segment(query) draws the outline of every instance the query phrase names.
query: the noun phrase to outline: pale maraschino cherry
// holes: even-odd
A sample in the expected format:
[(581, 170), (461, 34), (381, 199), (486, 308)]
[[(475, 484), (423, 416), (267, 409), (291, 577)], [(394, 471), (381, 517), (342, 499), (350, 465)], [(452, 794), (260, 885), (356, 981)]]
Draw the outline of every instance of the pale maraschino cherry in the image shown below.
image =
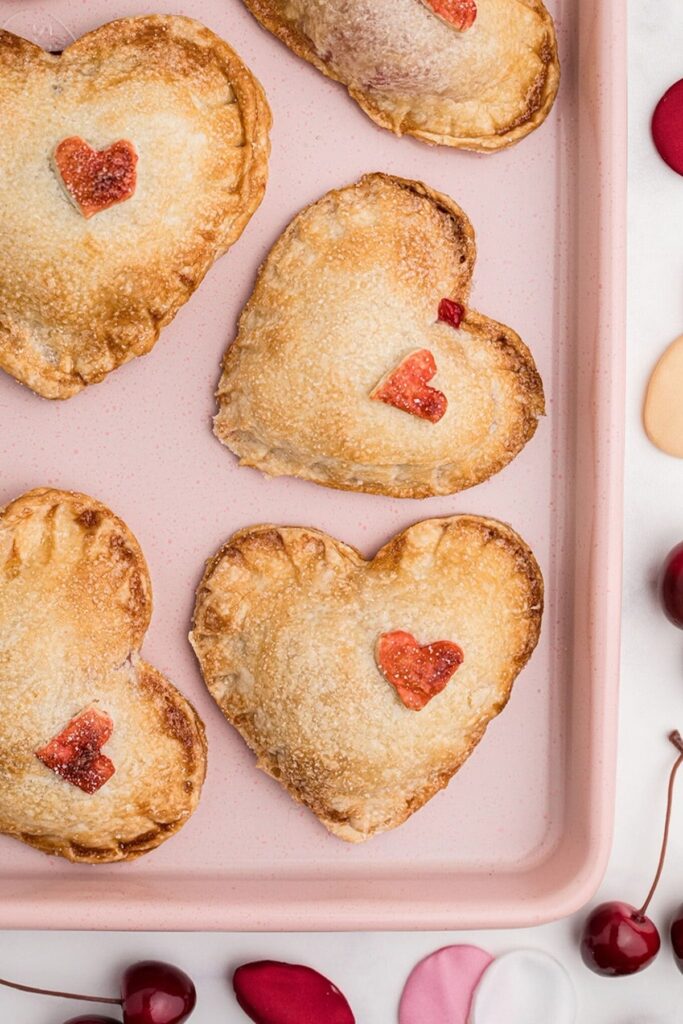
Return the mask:
[[(0, 986), (35, 994), (59, 997), (65, 999), (120, 1006), (123, 1014), (123, 1024), (184, 1024), (193, 1012), (196, 1002), (196, 992), (194, 984), (187, 974), (175, 966), (159, 961), (144, 961), (129, 967), (123, 975), (120, 998), (96, 997), (37, 988), (0, 979)], [(66, 1024), (117, 1024), (112, 1018), (95, 1015), (86, 1015), (70, 1019)]]
[(665, 560), (660, 576), (659, 589), (661, 600), (667, 618), (676, 626), (683, 629), (683, 542), (674, 547)]
[(683, 739), (677, 730), (668, 737), (679, 753), (670, 773), (664, 831), (658, 866), (651, 888), (643, 905), (638, 909), (629, 904), (618, 901), (607, 902), (599, 905), (590, 913), (584, 925), (581, 942), (581, 953), (584, 963), (596, 973), (607, 976), (623, 976), (633, 974), (646, 968), (654, 959), (659, 951), (661, 943), (659, 931), (646, 914), (662, 874), (668, 841), (675, 779), (683, 758)]

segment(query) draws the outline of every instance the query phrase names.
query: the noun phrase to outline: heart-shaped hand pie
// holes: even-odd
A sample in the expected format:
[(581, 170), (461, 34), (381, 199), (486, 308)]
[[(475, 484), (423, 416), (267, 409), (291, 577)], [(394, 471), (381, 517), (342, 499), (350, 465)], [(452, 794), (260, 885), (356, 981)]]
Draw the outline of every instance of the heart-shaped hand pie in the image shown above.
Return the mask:
[[(259, 767), (278, 780), (292, 796), (310, 808), (333, 835), (355, 843), (399, 825), (447, 783), (481, 739), (489, 722), (506, 705), (514, 680), (533, 652), (539, 636), (543, 598), (543, 579), (531, 551), (512, 529), (494, 520), (465, 515), (420, 522), (391, 540), (369, 563), (356, 550), (314, 529), (261, 526), (236, 533), (209, 563), (198, 590), (191, 641), (208, 687), (221, 709), (256, 754)], [(396, 630), (454, 641), (464, 651), (464, 661), (444, 688), (419, 713), (406, 707), (375, 661), (377, 638)]]
[(237, 338), (226, 354), (219, 390), (215, 434), (246, 464), (273, 475), (288, 474), (335, 487), (406, 497), (451, 493), (477, 484), (505, 466), (533, 435), (544, 408), (543, 386), (530, 352), (514, 331), (466, 308), (476, 253), (473, 232), (467, 217), (453, 201), (419, 183), (374, 173), (354, 185), (329, 193), (297, 216), (271, 250), (240, 320)]
[(266, 185), (270, 113), (260, 85), (232, 49), (207, 28), (182, 16), (148, 16), (111, 22), (86, 35), (57, 56), (5, 31), (0, 31), (0, 93), (5, 143), (0, 151), (0, 367), (46, 398), (67, 398), (135, 356), (147, 353), (216, 260), (239, 236), (261, 200)]
[(560, 70), (553, 20), (540, 0), (283, 0), (243, 0), (258, 20), (296, 53), (331, 78), (343, 83), (370, 119), (399, 135), (409, 134), (428, 142), (483, 151), (495, 151), (516, 142), (543, 123), (553, 104), (559, 86)]
[(142, 552), (128, 528), (106, 507), (84, 495), (47, 489), (32, 491), (0, 510), (0, 830), (48, 853), (59, 854), (75, 862), (98, 863), (129, 860), (153, 849), (180, 829), (197, 805), (206, 768), (206, 745), (203, 726), (191, 705), (158, 671), (140, 659), (138, 652), (151, 618), (151, 585)]

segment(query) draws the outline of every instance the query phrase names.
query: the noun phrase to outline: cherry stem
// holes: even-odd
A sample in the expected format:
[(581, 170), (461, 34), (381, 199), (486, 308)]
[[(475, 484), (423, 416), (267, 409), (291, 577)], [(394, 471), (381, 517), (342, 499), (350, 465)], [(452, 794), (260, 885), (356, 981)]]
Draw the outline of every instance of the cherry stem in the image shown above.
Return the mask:
[(64, 999), (103, 1004), (118, 1005), (123, 1005), (123, 999), (90, 996), (79, 994), (48, 990), (20, 984), (8, 981), (0, 978), (0, 985), (15, 990), (32, 994), (59, 997)]
[(673, 801), (674, 786), (677, 773), (683, 761), (683, 736), (676, 730), (669, 734), (669, 741), (679, 750), (679, 755), (671, 770), (669, 779), (666, 810), (664, 831), (657, 870), (652, 884), (645, 901), (642, 906), (635, 916), (641, 918), (645, 916), (660, 880), (664, 865), (668, 843)]

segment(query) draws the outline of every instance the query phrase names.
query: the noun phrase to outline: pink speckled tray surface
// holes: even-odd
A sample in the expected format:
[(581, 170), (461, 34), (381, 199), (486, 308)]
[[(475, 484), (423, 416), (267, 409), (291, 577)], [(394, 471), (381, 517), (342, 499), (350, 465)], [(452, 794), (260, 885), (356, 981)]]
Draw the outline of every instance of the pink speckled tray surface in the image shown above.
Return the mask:
[[(141, 861), (117, 867), (75, 867), (0, 836), (0, 927), (167, 928), (208, 929), (391, 928), (524, 925), (568, 913), (590, 897), (602, 874), (610, 842), (616, 721), (621, 546), (621, 477), (624, 367), (625, 17), (622, 0), (549, 0), (562, 40), (563, 82), (556, 108), (542, 128), (512, 150), (488, 158), (397, 139), (375, 127), (345, 94), (265, 33), (237, 0), (0, 0), (0, 23), (53, 49), (107, 19), (156, 11), (196, 16), (234, 45), (264, 84), (274, 115), (270, 181), (265, 201), (237, 245), (220, 261), (147, 358), (134, 361), (65, 404), (41, 400), (0, 373), (0, 505), (38, 484), (77, 489), (98, 497), (122, 516), (139, 538), (150, 565), (156, 606), (144, 653), (194, 701), (207, 725), (210, 745), (209, 775), (199, 811), (178, 836)], [(254, 766), (252, 757), (209, 698), (186, 639), (195, 591), (205, 560), (234, 529), (260, 522), (315, 525), (372, 554), (391, 534), (417, 520), (463, 510), (506, 519), (533, 545), (547, 581), (547, 608), (541, 645), (516, 685), (511, 703), (451, 785), (401, 828), (359, 847), (335, 840)], [(337, 492), (240, 468), (210, 430), (220, 360), (262, 258), (293, 214), (320, 194), (376, 169), (420, 179), (456, 198), (475, 224), (479, 251), (472, 305), (517, 329), (532, 348), (546, 385), (550, 413), (520, 458), (491, 481), (459, 496), (408, 502)]]

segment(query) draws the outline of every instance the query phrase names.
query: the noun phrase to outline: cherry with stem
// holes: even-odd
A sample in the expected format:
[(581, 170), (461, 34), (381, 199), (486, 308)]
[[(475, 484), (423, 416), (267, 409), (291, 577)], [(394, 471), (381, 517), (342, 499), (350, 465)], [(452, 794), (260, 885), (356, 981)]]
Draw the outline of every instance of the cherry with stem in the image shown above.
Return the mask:
[[(123, 1024), (184, 1024), (194, 1010), (196, 1003), (196, 992), (194, 984), (187, 974), (172, 965), (158, 961), (143, 961), (128, 968), (124, 973), (121, 986), (121, 996), (117, 998), (93, 996), (45, 989), (0, 979), (0, 986), (27, 993), (90, 1003), (119, 1006), (123, 1013)], [(93, 1016), (74, 1019), (70, 1024), (91, 1024), (109, 1024), (111, 1018)]]
[(683, 738), (678, 731), (673, 731), (668, 738), (678, 751), (678, 756), (671, 770), (669, 778), (664, 829), (658, 864), (654, 879), (644, 902), (639, 909), (620, 901), (611, 901), (599, 905), (589, 915), (584, 925), (581, 941), (581, 952), (584, 963), (596, 973), (607, 976), (623, 976), (633, 974), (646, 968), (654, 959), (659, 951), (661, 943), (659, 932), (647, 913), (662, 875), (668, 844), (676, 776), (683, 761)]

